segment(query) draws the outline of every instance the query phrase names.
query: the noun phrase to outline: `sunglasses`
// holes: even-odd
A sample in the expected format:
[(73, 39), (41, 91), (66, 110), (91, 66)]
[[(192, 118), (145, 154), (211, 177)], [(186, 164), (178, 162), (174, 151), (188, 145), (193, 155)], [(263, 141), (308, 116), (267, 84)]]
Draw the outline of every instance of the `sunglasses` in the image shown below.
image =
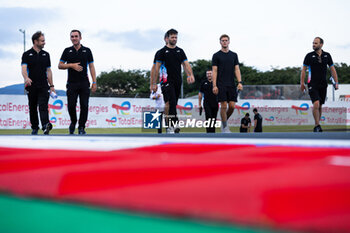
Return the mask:
[(71, 38), (78, 38), (80, 36), (76, 35), (72, 35)]
[(318, 56), (317, 58), (319, 63), (322, 63), (322, 59), (321, 56)]

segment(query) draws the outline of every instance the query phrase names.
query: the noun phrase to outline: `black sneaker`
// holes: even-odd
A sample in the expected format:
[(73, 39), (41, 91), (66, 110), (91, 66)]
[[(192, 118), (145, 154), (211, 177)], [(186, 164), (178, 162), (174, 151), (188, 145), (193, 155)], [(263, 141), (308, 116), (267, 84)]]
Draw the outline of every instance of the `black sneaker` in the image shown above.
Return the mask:
[(86, 134), (86, 130), (85, 132), (84, 128), (80, 127), (82, 128), (78, 128), (78, 134), (81, 135), (85, 135)]
[(50, 131), (51, 131), (53, 127), (51, 123), (47, 123), (44, 129), (43, 130), (45, 135), (48, 135)]
[(32, 129), (31, 135), (38, 135), (38, 129)]
[(69, 134), (72, 134), (70, 135), (74, 134), (75, 129), (75, 125), (71, 124), (70, 123), (69, 130)]
[(323, 132), (323, 131), (320, 125), (318, 125), (314, 127), (313, 132)]

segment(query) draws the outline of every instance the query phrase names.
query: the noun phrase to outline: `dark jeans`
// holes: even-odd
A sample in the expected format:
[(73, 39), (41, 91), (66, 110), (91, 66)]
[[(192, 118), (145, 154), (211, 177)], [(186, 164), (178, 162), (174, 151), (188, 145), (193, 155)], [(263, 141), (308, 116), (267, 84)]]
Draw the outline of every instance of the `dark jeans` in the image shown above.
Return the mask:
[(32, 129), (39, 129), (38, 108), (39, 105), (39, 111), (41, 124), (43, 129), (45, 128), (47, 123), (49, 123), (48, 100), (49, 102), (49, 91), (48, 87), (43, 87), (39, 88), (35, 87), (28, 87), (26, 88), (27, 92), (30, 118), (31, 126)]
[(90, 92), (90, 83), (88, 82), (84, 82), (82, 83), (71, 83), (67, 84), (67, 92), (68, 110), (72, 124), (75, 126), (77, 122), (77, 117), (76, 110), (77, 100), (79, 96), (80, 106), (80, 110), (79, 123), (78, 127), (81, 128), (85, 128), (85, 124), (88, 118), (88, 111)]
[(213, 127), (207, 127), (206, 130), (207, 133), (215, 133), (215, 124), (217, 116), (218, 109), (218, 105), (214, 106), (212, 106), (204, 104), (205, 116), (206, 120), (211, 119), (209, 118), (214, 119), (215, 119)]

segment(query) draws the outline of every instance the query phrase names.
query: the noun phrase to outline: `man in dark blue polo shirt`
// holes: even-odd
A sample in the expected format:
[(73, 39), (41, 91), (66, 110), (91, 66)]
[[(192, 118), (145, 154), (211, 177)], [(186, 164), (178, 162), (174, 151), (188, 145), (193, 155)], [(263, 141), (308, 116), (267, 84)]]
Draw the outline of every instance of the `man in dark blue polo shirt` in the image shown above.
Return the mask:
[[(164, 67), (163, 72), (161, 84), (165, 104), (169, 106), (169, 114), (165, 117), (168, 122), (168, 126), (167, 133), (179, 133), (179, 128), (173, 127), (176, 123), (178, 121), (176, 108), (180, 94), (182, 82), (181, 65), (183, 66), (185, 71), (187, 75), (187, 81), (189, 84), (195, 81), (191, 67), (183, 50), (176, 46), (178, 32), (174, 29), (170, 29), (167, 33), (168, 40), (168, 44), (161, 49), (156, 55), (156, 65), (152, 80), (156, 80), (159, 76), (159, 72), (162, 65)], [(151, 83), (151, 89), (154, 91), (158, 90), (155, 82)]]
[(327, 71), (327, 66), (330, 67), (331, 74), (335, 81), (335, 89), (338, 90), (338, 79), (337, 75), (331, 55), (329, 53), (322, 50), (323, 44), (324, 42), (322, 38), (316, 37), (313, 42), (313, 49), (314, 51), (307, 54), (304, 60), (304, 63), (301, 74), (301, 91), (306, 90), (305, 83), (305, 75), (307, 68), (309, 72), (308, 77), (308, 91), (313, 104), (313, 115), (315, 122), (314, 132), (322, 132), (322, 129), (320, 125), (320, 121), (322, 114), (322, 105), (325, 103), (327, 91), (327, 86), (328, 86), (326, 77)]
[(199, 107), (201, 112), (202, 110), (202, 100), (204, 95), (204, 104), (205, 116), (206, 120), (210, 120), (215, 122), (212, 124), (209, 126), (213, 125), (213, 127), (207, 127), (206, 130), (207, 133), (215, 133), (215, 124), (217, 116), (218, 108), (218, 103), (217, 96), (213, 93), (212, 88), (213, 90), (212, 79), (212, 70), (207, 70), (206, 75), (207, 79), (202, 81), (200, 87), (200, 91), (198, 96), (199, 102)]
[(243, 89), (240, 70), (239, 66), (238, 55), (235, 53), (229, 50), (230, 39), (228, 35), (225, 34), (220, 37), (221, 50), (214, 54), (212, 59), (213, 81), (213, 93), (218, 95), (218, 100), (220, 103), (221, 108), (220, 113), (222, 121), (222, 133), (230, 133), (229, 127), (227, 124), (228, 119), (232, 114), (234, 110), (237, 99), (237, 93), (235, 79), (236, 78), (238, 83), (237, 87), (239, 90)]
[(29, 50), (23, 53), (21, 65), (22, 67), (22, 75), (24, 79), (25, 83), (25, 88), (27, 92), (28, 98), (29, 109), (30, 119), (32, 131), (32, 135), (37, 135), (39, 127), (38, 111), (37, 110), (39, 105), (39, 111), (42, 128), (45, 134), (49, 134), (49, 132), (52, 128), (52, 125), (49, 121), (48, 103), (49, 99), (49, 92), (55, 92), (52, 76), (50, 57), (49, 53), (43, 50), (45, 43), (45, 39), (44, 35), (41, 31), (37, 31), (39, 32), (34, 33), (32, 37), (33, 47)]
[(72, 30), (70, 34), (70, 38), (73, 46), (66, 48), (63, 53), (60, 60), (59, 65), (58, 64), (59, 69), (68, 69), (67, 93), (68, 107), (68, 111), (70, 116), (71, 122), (69, 129), (69, 134), (74, 134), (75, 128), (77, 121), (76, 107), (78, 95), (80, 102), (80, 114), (78, 128), (78, 133), (81, 135), (86, 134), (85, 129), (85, 125), (88, 118), (88, 110), (90, 91), (90, 84), (88, 74), (88, 67), (89, 69), (92, 80), (92, 84), (91, 88), (92, 92), (95, 92), (97, 88), (96, 81), (96, 74), (93, 57), (90, 49), (82, 45), (80, 42), (82, 38), (80, 30)]

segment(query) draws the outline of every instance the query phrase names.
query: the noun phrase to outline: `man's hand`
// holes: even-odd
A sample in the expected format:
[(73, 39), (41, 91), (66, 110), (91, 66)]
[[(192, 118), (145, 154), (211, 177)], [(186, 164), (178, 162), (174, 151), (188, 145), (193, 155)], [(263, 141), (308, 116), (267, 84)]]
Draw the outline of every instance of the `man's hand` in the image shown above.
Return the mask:
[(97, 89), (97, 84), (96, 83), (92, 83), (91, 90), (94, 94), (95, 93)]
[(154, 92), (158, 91), (157, 90), (157, 84), (152, 84), (151, 83), (150, 88), (151, 93)]
[(241, 91), (243, 90), (243, 86), (240, 82), (237, 86), (238, 90), (242, 90)]
[(194, 83), (195, 81), (195, 79), (193, 75), (189, 76), (187, 78), (187, 83), (190, 84)]
[(213, 92), (216, 96), (217, 95), (219, 91), (217, 87), (218, 86), (214, 86), (213, 88)]
[(25, 81), (25, 86), (31, 86), (32, 82), (32, 80), (30, 78), (26, 78)]
[(72, 69), (73, 69), (79, 72), (83, 71), (83, 67), (80, 65), (80, 61), (79, 63), (72, 63), (70, 64)]
[(303, 93), (306, 89), (306, 87), (304, 83), (301, 83), (300, 89)]

